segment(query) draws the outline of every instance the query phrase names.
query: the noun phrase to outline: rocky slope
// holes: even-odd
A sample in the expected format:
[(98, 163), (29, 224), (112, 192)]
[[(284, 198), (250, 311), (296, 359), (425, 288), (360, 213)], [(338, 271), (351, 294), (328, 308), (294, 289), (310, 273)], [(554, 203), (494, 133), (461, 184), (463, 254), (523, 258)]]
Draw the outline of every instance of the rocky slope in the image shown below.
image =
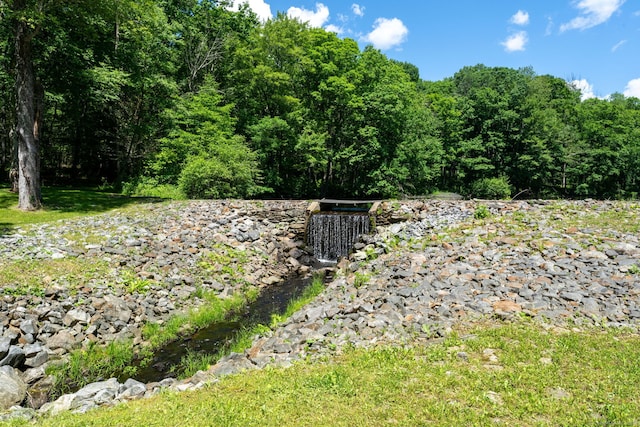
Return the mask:
[[(640, 240), (638, 235), (639, 207), (634, 203), (585, 201), (567, 202), (427, 201), (383, 202), (376, 234), (364, 238), (350, 258), (341, 261), (324, 293), (267, 336), (255, 337), (254, 346), (243, 354), (231, 354), (210, 369), (184, 381), (169, 380), (146, 385), (133, 381), (121, 384), (114, 379), (93, 385), (44, 406), (41, 411), (80, 410), (153, 394), (166, 386), (178, 390), (198, 388), (224, 374), (273, 364), (286, 365), (300, 358), (337, 352), (346, 345), (364, 346), (413, 342), (446, 335), (454, 323), (491, 319), (530, 318), (550, 325), (597, 325), (637, 327), (640, 322)], [(64, 224), (37, 227), (35, 232), (0, 237), (0, 252), (11, 259), (73, 257), (107, 258), (119, 268), (130, 268), (138, 277), (153, 280), (152, 292), (138, 295), (103, 283), (104, 278), (93, 279), (74, 293), (53, 278), (42, 296), (3, 295), (0, 352), (5, 366), (0, 373), (25, 387), (39, 378), (38, 364), (63, 351), (58, 349), (95, 339), (106, 341), (122, 334), (136, 334), (141, 322), (155, 320), (195, 303), (196, 283), (224, 294), (233, 291), (233, 286), (220, 275), (202, 275), (197, 266), (204, 255), (225, 245), (258, 251), (246, 271), (248, 280), (266, 285), (275, 283), (293, 268), (304, 270), (307, 260), (303, 245), (304, 202), (195, 202), (145, 207), (140, 214), (104, 215)], [(100, 244), (69, 245), (66, 236), (84, 233), (91, 236), (98, 229), (106, 235)], [(491, 214), (487, 219), (473, 219), (480, 210)]]

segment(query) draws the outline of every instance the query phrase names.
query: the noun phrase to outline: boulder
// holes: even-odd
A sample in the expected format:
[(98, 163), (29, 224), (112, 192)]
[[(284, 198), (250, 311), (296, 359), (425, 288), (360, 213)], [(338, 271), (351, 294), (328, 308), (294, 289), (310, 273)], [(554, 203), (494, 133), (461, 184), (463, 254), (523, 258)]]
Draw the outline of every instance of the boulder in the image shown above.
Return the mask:
[(22, 348), (14, 345), (10, 347), (8, 352), (4, 358), (0, 362), (0, 366), (4, 366), (7, 365), (16, 368), (18, 368), (22, 366), (26, 358), (26, 356)]
[(132, 313), (127, 304), (124, 300), (116, 296), (110, 295), (105, 295), (104, 298), (105, 303), (102, 307), (102, 314), (105, 319), (110, 322), (114, 322), (118, 320), (125, 323), (129, 322), (131, 317)]
[(27, 392), (27, 386), (12, 366), (0, 366), (0, 410), (4, 411), (15, 405), (20, 404), (25, 399)]

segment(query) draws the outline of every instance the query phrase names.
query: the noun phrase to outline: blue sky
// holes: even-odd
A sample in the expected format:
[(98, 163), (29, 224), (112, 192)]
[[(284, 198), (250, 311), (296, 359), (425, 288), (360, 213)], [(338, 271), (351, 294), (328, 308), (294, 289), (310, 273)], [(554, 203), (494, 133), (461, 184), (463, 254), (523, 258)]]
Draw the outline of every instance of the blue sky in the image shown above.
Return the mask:
[(438, 80), (453, 76), (461, 67), (479, 64), (517, 68), (531, 66), (538, 75), (549, 74), (572, 82), (582, 90), (583, 98), (596, 96), (603, 98), (615, 92), (640, 98), (640, 1), (635, 0), (399, 0), (234, 0), (241, 3), (247, 2), (263, 21), (281, 12), (336, 33), (341, 37), (348, 37), (358, 41), (361, 47), (372, 44), (391, 58), (412, 63), (418, 67), (424, 80)]

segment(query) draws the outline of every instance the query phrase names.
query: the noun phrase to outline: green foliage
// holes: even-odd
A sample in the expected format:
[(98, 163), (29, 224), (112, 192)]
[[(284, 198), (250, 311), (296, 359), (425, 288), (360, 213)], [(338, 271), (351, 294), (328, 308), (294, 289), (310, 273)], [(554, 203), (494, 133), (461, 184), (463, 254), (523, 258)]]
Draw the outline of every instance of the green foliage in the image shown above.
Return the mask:
[(173, 184), (163, 184), (159, 183), (157, 178), (144, 176), (142, 176), (134, 180), (126, 182), (122, 184), (122, 193), (127, 196), (136, 197), (149, 197), (166, 199), (179, 200), (185, 199), (186, 196), (178, 186)]
[(474, 182), (471, 188), (471, 193), (475, 198), (488, 199), (508, 199), (511, 195), (511, 185), (510, 185), (507, 177), (503, 176), (495, 178), (483, 178)]
[(209, 274), (213, 273), (219, 276), (219, 278), (235, 283), (244, 283), (244, 278), (245, 266), (249, 260), (249, 255), (247, 251), (235, 248), (225, 244), (215, 244), (212, 251), (203, 256), (198, 266)]
[(221, 105), (222, 99), (215, 82), (206, 78), (198, 93), (188, 93), (177, 102), (176, 109), (166, 112), (173, 126), (167, 137), (161, 139), (161, 148), (147, 168), (150, 175), (144, 181), (168, 185), (169, 188), (178, 187), (181, 193), (190, 198), (239, 198), (253, 196), (264, 189), (258, 185), (259, 173), (255, 154), (246, 146), (242, 137), (233, 135), (234, 121), (230, 114), (232, 105)]
[[(44, 89), (43, 131), (41, 135), (43, 177), (49, 182), (88, 182), (120, 186), (127, 195), (169, 198), (279, 197), (290, 198), (343, 197), (386, 198), (428, 194), (436, 188), (482, 198), (535, 197), (637, 198), (640, 181), (640, 100), (614, 93), (609, 99), (580, 100), (580, 92), (561, 78), (535, 74), (531, 68), (515, 69), (477, 65), (463, 67), (451, 77), (435, 82), (421, 81), (414, 65), (393, 60), (370, 46), (361, 51), (357, 42), (280, 14), (262, 24), (246, 5), (236, 12), (227, 8), (227, 1), (79, 0), (58, 8), (58, 2), (26, 2), (24, 10), (14, 11), (10, 1), (3, 10), (7, 13), (0, 25), (0, 134), (9, 135), (14, 112), (13, 79), (13, 16), (29, 23), (34, 32), (33, 46), (34, 72)], [(0, 147), (0, 172), (12, 167), (12, 145), (6, 137)]]
[(122, 374), (134, 376), (136, 368), (131, 365), (134, 356), (133, 345), (131, 341), (114, 341), (103, 347), (90, 342), (85, 348), (73, 350), (66, 361), (58, 364), (50, 364), (47, 369), (47, 374), (54, 376), (54, 383), (50, 392), (52, 398), (54, 399), (63, 394), (71, 392), (91, 383)]
[(295, 298), (288, 303), (284, 313), (280, 314), (272, 314), (271, 319), (270, 327), (274, 328), (287, 319), (296, 312), (316, 298), (325, 289), (324, 278), (320, 276), (314, 276), (310, 285), (306, 287), (300, 296)]
[(186, 355), (182, 357), (180, 363), (172, 368), (171, 371), (177, 378), (182, 379), (191, 377), (199, 371), (206, 371), (210, 366), (216, 362), (216, 357), (215, 355), (196, 352), (188, 351)]
[(359, 288), (367, 285), (370, 279), (370, 277), (368, 274), (359, 272), (355, 272), (354, 282), (353, 284), (355, 288)]
[(485, 205), (478, 205), (474, 212), (474, 218), (477, 219), (483, 219), (488, 218), (491, 214), (487, 206)]
[(191, 310), (187, 313), (183, 313), (174, 315), (168, 320), (161, 325), (156, 323), (147, 323), (143, 329), (143, 336), (148, 344), (148, 349), (156, 349), (169, 342), (174, 340), (183, 334), (188, 334), (211, 324), (222, 321), (232, 312), (238, 310), (247, 304), (250, 299), (255, 297), (255, 292), (250, 289), (245, 293), (238, 293), (226, 298), (219, 298), (215, 292), (208, 292), (203, 294), (202, 298), (205, 302), (197, 308)]
[(216, 199), (221, 198), (246, 198), (257, 194), (264, 189), (256, 184), (257, 170), (253, 168), (252, 160), (253, 154), (242, 144), (231, 143), (225, 146), (217, 156), (203, 155), (188, 159), (178, 179), (179, 189), (190, 198)]

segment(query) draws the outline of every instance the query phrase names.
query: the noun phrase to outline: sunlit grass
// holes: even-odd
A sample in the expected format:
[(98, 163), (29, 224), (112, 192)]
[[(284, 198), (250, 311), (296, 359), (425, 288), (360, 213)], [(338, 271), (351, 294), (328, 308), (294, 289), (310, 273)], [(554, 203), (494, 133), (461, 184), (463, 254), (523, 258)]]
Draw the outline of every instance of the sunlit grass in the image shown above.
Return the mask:
[(41, 293), (53, 281), (69, 283), (72, 288), (84, 285), (92, 279), (100, 277), (104, 278), (110, 270), (109, 264), (105, 261), (98, 259), (85, 258), (81, 259), (68, 257), (63, 259), (15, 260), (0, 260), (0, 293), (9, 293), (17, 295), (25, 295)]
[(67, 414), (38, 421), (39, 425), (74, 426), (135, 425), (158, 426), (285, 426), (294, 425), (317, 426), (440, 425), (446, 426), (479, 425), (529, 426), (636, 425), (640, 422), (640, 403), (637, 399), (637, 386), (640, 376), (639, 336), (626, 331), (604, 331), (597, 329), (584, 331), (546, 330), (541, 327), (522, 323), (480, 328), (465, 338), (462, 332), (455, 333), (442, 343), (425, 346), (349, 350), (338, 358), (322, 363), (301, 362), (288, 369), (276, 368), (248, 372), (224, 378), (218, 383), (198, 392), (170, 393), (112, 408), (96, 410), (84, 415)]
[(8, 188), (0, 188), (0, 231), (21, 225), (43, 223), (96, 214), (115, 209), (151, 201), (147, 198), (132, 198), (113, 193), (105, 192), (90, 188), (72, 188), (44, 187), (42, 191), (44, 209), (33, 212), (26, 212), (18, 209), (18, 194), (9, 192)]

